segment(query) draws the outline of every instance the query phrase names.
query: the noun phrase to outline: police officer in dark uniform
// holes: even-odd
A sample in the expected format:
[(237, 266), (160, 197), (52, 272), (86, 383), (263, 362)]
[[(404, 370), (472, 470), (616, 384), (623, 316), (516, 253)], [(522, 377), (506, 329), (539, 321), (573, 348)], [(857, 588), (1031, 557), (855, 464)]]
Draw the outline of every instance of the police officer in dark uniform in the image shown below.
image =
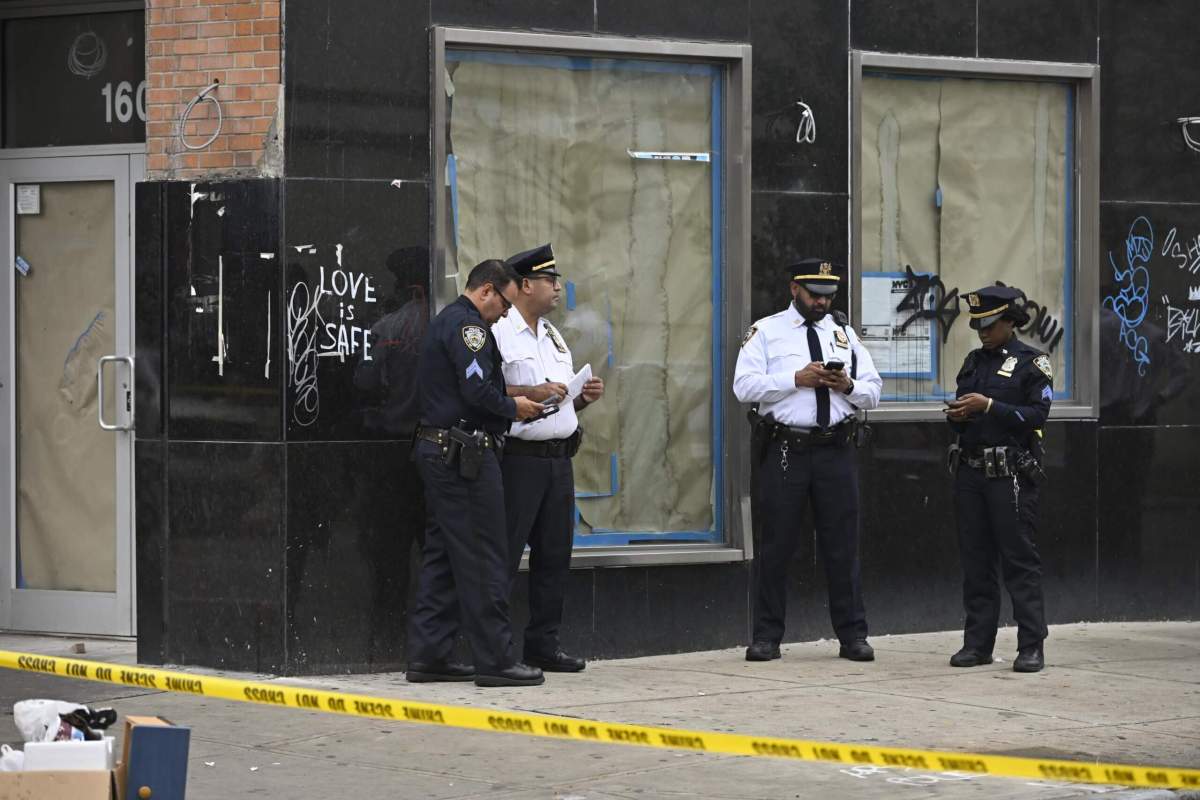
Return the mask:
[[(418, 364), (421, 416), (413, 453), (424, 483), (428, 517), (415, 602), (409, 621), (407, 680), (415, 682), (473, 680), (479, 686), (524, 686), (544, 683), (542, 671), (514, 659), (508, 604), (510, 582), (503, 488), (499, 460), (505, 432), (513, 420), (534, 418), (544, 406), (525, 397), (507, 398), (499, 353), (488, 327), (507, 313), (517, 292), (513, 271), (502, 262), (488, 259), (471, 270), (465, 292), (436, 316), (425, 335)], [(475, 658), (473, 667), (451, 661), (460, 622)]]
[(964, 646), (950, 660), (951, 666), (970, 667), (991, 663), (1001, 606), (1000, 577), (1002, 571), (1018, 627), (1018, 654), (1012, 666), (1015, 672), (1038, 672), (1044, 667), (1043, 641), (1047, 635), (1041, 579), (1041, 562), (1035, 543), (1039, 485), (1045, 477), (1040, 464), (1042, 430), (1053, 400), (1051, 363), (1044, 353), (1016, 339), (1014, 331), (1030, 320), (1022, 305), (1023, 293), (1011, 287), (989, 286), (967, 295), (971, 328), (977, 330), (982, 346), (968, 354), (957, 379), (956, 399), (948, 402), (946, 417), (959, 438), (950, 448), (949, 465), (955, 476), (955, 507), (961, 561), (964, 573), (963, 597), (965, 612)]

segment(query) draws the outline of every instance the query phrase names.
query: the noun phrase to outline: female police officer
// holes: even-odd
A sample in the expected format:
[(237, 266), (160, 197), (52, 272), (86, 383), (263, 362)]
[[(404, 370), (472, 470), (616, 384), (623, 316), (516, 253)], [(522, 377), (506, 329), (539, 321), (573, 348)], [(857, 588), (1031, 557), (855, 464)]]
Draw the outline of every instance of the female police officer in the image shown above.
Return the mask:
[(1048, 415), (1053, 396), (1051, 365), (1046, 355), (1015, 338), (1014, 331), (1028, 322), (1029, 316), (1018, 303), (1024, 294), (1010, 287), (989, 286), (967, 295), (971, 328), (977, 330), (982, 347), (968, 354), (957, 378), (956, 399), (947, 403), (946, 418), (960, 437), (951, 450), (951, 469), (956, 472), (955, 505), (961, 561), (964, 573), (963, 596), (965, 612), (964, 647), (949, 660), (952, 666), (969, 667), (991, 663), (1001, 604), (998, 561), (1018, 625), (1018, 654), (1012, 666), (1015, 672), (1038, 672), (1044, 667), (1043, 640), (1047, 636), (1041, 582), (1041, 561), (1034, 542), (1039, 489), (1043, 475), (1040, 465), (1042, 427)]

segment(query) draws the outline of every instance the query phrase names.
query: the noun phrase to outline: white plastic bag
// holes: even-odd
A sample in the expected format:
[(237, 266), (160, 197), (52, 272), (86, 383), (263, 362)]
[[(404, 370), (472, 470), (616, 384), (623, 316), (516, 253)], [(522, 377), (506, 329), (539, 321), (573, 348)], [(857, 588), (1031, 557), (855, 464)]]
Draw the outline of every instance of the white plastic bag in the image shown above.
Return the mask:
[(33, 699), (16, 702), (13, 707), (14, 723), (25, 742), (42, 742), (84, 740), (84, 733), (60, 719), (60, 714), (68, 714), (85, 706), (54, 700)]
[(23, 767), (24, 753), (20, 750), (16, 750), (7, 745), (0, 745), (0, 772), (9, 772), (22, 771)]

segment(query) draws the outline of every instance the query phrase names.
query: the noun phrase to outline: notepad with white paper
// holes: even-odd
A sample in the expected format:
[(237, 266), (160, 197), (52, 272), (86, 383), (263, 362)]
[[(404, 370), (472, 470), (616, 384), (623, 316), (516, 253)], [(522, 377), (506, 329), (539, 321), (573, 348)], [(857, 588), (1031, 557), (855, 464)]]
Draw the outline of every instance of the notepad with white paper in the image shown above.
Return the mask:
[(590, 363), (587, 363), (571, 378), (567, 385), (568, 389), (568, 397), (574, 399), (580, 395), (586, 382), (592, 378), (592, 372)]

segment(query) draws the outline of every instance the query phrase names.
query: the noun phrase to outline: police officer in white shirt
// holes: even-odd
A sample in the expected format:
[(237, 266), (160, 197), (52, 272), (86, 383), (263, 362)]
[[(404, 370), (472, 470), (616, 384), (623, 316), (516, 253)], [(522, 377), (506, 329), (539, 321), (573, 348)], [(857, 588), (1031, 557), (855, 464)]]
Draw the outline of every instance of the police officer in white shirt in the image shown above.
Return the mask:
[(544, 317), (558, 305), (562, 288), (552, 247), (548, 244), (514, 255), (505, 262), (519, 275), (519, 289), (512, 312), (492, 326), (502, 358), (502, 369), (510, 396), (524, 396), (539, 402), (557, 404), (558, 412), (537, 420), (512, 425), (508, 435), (502, 465), (508, 530), (511, 573), (515, 582), (525, 544), (529, 544), (529, 599), (530, 619), (524, 635), (524, 662), (547, 671), (576, 672), (585, 669), (585, 660), (563, 652), (558, 638), (573, 541), (574, 517), (574, 485), (571, 459), (578, 450), (582, 435), (576, 413), (603, 395), (604, 382), (595, 376), (585, 383), (578, 398), (567, 399), (567, 385), (574, 373), (571, 354), (560, 333)]
[(831, 620), (841, 645), (838, 656), (857, 661), (873, 661), (862, 597), (858, 545), (858, 485), (855, 452), (856, 410), (876, 408), (883, 384), (869, 353), (840, 313), (830, 311), (844, 271), (825, 260), (810, 258), (789, 266), (793, 301), (785, 310), (757, 321), (746, 334), (737, 361), (733, 389), (738, 401), (759, 404), (753, 413), (752, 458), (758, 459), (758, 512), (761, 516), (761, 542), (757, 542), (752, 572), (754, 589), (753, 636), (745, 658), (753, 662), (779, 658), (785, 620), (787, 569), (798, 539), (805, 506), (811, 501), (819, 547), (826, 572)]

